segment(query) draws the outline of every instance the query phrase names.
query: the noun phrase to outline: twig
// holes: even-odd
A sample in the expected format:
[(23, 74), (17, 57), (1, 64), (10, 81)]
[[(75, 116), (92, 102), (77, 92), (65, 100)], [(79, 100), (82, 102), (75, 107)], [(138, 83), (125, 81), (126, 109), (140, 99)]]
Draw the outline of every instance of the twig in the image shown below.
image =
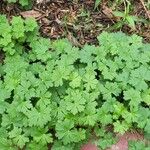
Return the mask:
[(149, 19), (150, 19), (150, 15), (145, 5), (143, 0), (140, 0), (141, 3)]

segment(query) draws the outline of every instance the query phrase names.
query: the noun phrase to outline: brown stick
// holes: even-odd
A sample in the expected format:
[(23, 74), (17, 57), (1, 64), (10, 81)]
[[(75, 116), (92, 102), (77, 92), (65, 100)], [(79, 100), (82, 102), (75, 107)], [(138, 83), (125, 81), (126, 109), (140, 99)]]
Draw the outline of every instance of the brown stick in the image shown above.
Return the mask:
[(140, 0), (141, 3), (149, 19), (150, 19), (150, 15), (145, 5), (143, 0)]

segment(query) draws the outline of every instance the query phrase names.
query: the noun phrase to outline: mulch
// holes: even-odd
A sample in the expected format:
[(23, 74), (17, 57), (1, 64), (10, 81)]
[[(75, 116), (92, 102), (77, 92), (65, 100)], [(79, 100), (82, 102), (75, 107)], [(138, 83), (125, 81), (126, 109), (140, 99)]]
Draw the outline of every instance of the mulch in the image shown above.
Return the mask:
[(120, 11), (124, 11), (124, 6), (122, 5), (115, 7), (110, 4), (109, 0), (103, 0), (98, 8), (95, 11), (94, 8), (95, 0), (86, 0), (88, 1), (80, 0), (40, 0), (41, 3), (34, 2), (33, 7), (26, 11), (15, 4), (7, 4), (0, 0), (0, 13), (6, 14), (8, 18), (10, 18), (15, 15), (20, 15), (25, 18), (28, 17), (33, 17), (39, 22), (40, 30), (41, 34), (45, 37), (49, 37), (50, 39), (67, 38), (76, 46), (81, 46), (86, 43), (91, 44), (99, 44), (96, 37), (103, 31), (115, 32), (120, 30), (128, 34), (137, 34), (143, 37), (145, 42), (150, 42), (150, 24), (148, 16), (145, 10), (139, 0), (137, 1), (133, 1), (133, 10), (131, 15), (138, 16), (139, 18), (143, 18), (148, 22), (144, 23), (140, 22), (136, 24), (136, 29), (133, 29), (127, 25), (123, 25), (123, 27), (116, 29), (112, 27), (122, 19), (113, 15), (114, 8)]

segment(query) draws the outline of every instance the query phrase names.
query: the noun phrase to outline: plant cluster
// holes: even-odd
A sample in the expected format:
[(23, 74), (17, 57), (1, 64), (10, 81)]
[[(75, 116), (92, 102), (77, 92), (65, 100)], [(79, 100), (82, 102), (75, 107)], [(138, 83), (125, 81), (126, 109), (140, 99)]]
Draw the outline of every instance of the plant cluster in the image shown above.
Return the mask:
[(137, 141), (139, 142), (134, 141), (130, 141), (129, 144), (129, 150), (149, 150), (149, 146), (144, 143), (146, 142), (142, 141)]
[(27, 6), (33, 1), (31, 0), (7, 0), (8, 3), (18, 3), (22, 6)]
[(48, 39), (43, 38), (39, 36), (37, 23), (32, 19), (28, 19), (24, 20), (19, 17), (14, 17), (9, 23), (5, 16), (0, 16), (0, 47), (1, 53), (5, 56), (0, 65), (0, 149), (5, 150), (15, 150), (19, 149), (34, 150), (47, 150), (49, 145), (54, 150), (70, 150), (77, 149), (77, 145), (87, 139), (90, 133), (94, 130), (98, 137), (103, 137), (103, 143), (98, 144), (103, 150), (113, 143), (113, 135), (110, 135), (105, 128), (109, 126), (113, 127), (115, 132), (123, 133), (132, 128), (138, 128), (149, 134), (150, 132), (150, 112), (149, 108), (150, 104), (150, 53), (149, 49), (150, 45), (142, 43), (142, 38), (136, 35), (128, 36), (121, 32), (115, 33), (111, 33), (103, 32), (98, 38), (99, 42), (99, 46), (91, 45), (86, 45), (80, 49), (71, 45), (67, 39), (61, 39), (52, 42)]

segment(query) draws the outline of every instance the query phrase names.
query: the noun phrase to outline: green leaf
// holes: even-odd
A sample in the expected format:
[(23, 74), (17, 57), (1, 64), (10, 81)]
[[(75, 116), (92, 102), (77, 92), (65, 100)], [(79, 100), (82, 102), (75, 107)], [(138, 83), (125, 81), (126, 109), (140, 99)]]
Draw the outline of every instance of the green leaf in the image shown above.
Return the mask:
[(38, 143), (32, 141), (28, 144), (27, 145), (27, 149), (38, 150), (42, 150), (40, 149), (44, 150), (48, 150), (48, 149), (47, 145), (44, 145), (40, 143), (36, 144)]
[(0, 101), (0, 114), (3, 114), (7, 108), (7, 103), (3, 101)]
[(142, 101), (145, 102), (149, 107), (150, 105), (150, 89), (147, 89), (149, 90), (145, 90), (141, 95), (142, 95), (141, 98), (142, 96)]
[(18, 136), (13, 139), (14, 143), (18, 144), (16, 145), (19, 146), (21, 148), (23, 148), (28, 141), (29, 143), (29, 138), (28, 138), (23, 135), (20, 135)]
[[(11, 38), (11, 34), (12, 26), (10, 26), (8, 22), (6, 21), (8, 20), (1, 22), (0, 27), (0, 35), (4, 38), (10, 36)], [(6, 20), (4, 19), (2, 18), (2, 20)]]
[(29, 4), (28, 0), (19, 0), (19, 3), (23, 6), (27, 6)]
[(62, 122), (58, 122), (56, 125), (56, 135), (58, 138), (59, 139), (63, 139), (64, 144), (69, 144), (72, 140), (73, 142), (73, 138), (74, 134), (71, 130), (74, 126), (74, 122), (70, 120), (65, 120)]
[(149, 109), (142, 107), (140, 107), (138, 111), (138, 119), (137, 124), (138, 122), (138, 127), (143, 128), (144, 128), (147, 123), (149, 120), (149, 116), (150, 114)]
[(20, 103), (16, 109), (20, 112), (24, 113), (25, 115), (29, 110), (30, 108), (31, 110), (32, 106), (32, 105), (30, 101), (22, 101), (24, 102), (20, 102)]
[(130, 78), (129, 83), (133, 85), (136, 89), (141, 90), (145, 90), (149, 87), (148, 86), (145, 81), (149, 81), (150, 79), (149, 80), (150, 72), (147, 67), (141, 66), (139, 68), (132, 71), (131, 74), (131, 80)]
[(117, 11), (113, 11), (113, 14), (118, 17), (125, 17), (125, 14), (123, 12)]
[(82, 79), (80, 75), (76, 72), (73, 72), (70, 76), (71, 82), (68, 84), (73, 88), (80, 87), (81, 83), (81, 79)]
[(13, 17), (12, 22), (11, 20), (12, 28), (12, 34), (14, 38), (18, 39), (24, 36), (25, 29), (24, 25), (24, 21), (20, 18), (22, 17)]
[(141, 97), (141, 93), (140, 92), (135, 90), (131, 88), (131, 89), (126, 90), (128, 91), (124, 91), (124, 99), (126, 100), (130, 100), (130, 106), (134, 106), (137, 107), (140, 103), (142, 101)]
[(45, 145), (48, 143), (52, 143), (53, 141), (52, 135), (50, 134), (43, 134), (39, 136), (36, 136), (33, 138), (35, 142), (36, 141), (38, 143)]
[(125, 121), (119, 122), (121, 121), (117, 121), (113, 123), (114, 127), (114, 131), (118, 133), (124, 134), (129, 128), (130, 127), (129, 124), (128, 125)]
[(25, 146), (26, 143), (29, 142), (29, 138), (28, 138), (24, 135), (20, 133), (22, 133), (22, 129), (20, 128), (14, 127), (14, 129), (10, 132), (9, 133), (9, 137), (13, 139), (14, 143), (16, 143), (18, 147), (19, 146), (20, 148), (24, 148), (22, 147)]
[(104, 126), (112, 123), (113, 121), (112, 120), (112, 116), (113, 115), (109, 114), (102, 109), (101, 108), (98, 112), (98, 119), (100, 122), (100, 124), (101, 122), (103, 126), (104, 124)]
[(50, 107), (46, 106), (48, 107), (45, 106), (39, 110), (38, 110), (34, 108), (30, 110), (32, 111), (28, 111), (27, 117), (28, 115), (29, 126), (38, 126), (42, 127), (47, 123), (50, 121), (51, 121), (51, 111)]
[(102, 85), (99, 86), (100, 88), (101, 93), (103, 94), (103, 98), (107, 100), (107, 99), (111, 99), (112, 97), (112, 95), (118, 96), (121, 91), (120, 90), (117, 84), (117, 83), (110, 82), (106, 82), (106, 84), (104, 86)]
[(45, 61), (51, 58), (51, 53), (47, 50), (49, 50), (51, 44), (49, 40), (44, 38), (39, 38), (39, 39), (35, 41), (33, 39), (33, 42), (29, 45), (31, 46), (34, 53), (36, 54), (37, 58), (38, 59), (44, 61)]
[(86, 101), (82, 95), (82, 93), (78, 90), (70, 90), (72, 89), (68, 90), (68, 96), (65, 97), (66, 105), (66, 109), (75, 115), (76, 114), (79, 112), (81, 112), (85, 109), (85, 105)]
[(52, 49), (56, 50), (56, 54), (58, 55), (62, 53), (62, 54), (66, 51), (71, 49), (72, 47), (72, 46), (67, 39), (61, 39), (54, 41), (52, 44)]
[(114, 119), (117, 119), (127, 111), (125, 107), (122, 103), (117, 102), (113, 104), (114, 109), (113, 116)]
[(95, 78), (95, 76), (87, 73), (87, 74), (84, 75), (83, 80), (85, 83), (84, 85), (85, 87), (88, 91), (91, 90), (95, 89), (97, 86), (98, 82)]
[(92, 62), (94, 58), (92, 54), (94, 54), (96, 49), (96, 47), (95, 46), (85, 45), (82, 50), (81, 52), (80, 50), (80, 61), (84, 63), (88, 63), (87, 64)]
[(139, 142), (135, 141), (129, 141), (129, 150), (139, 150), (144, 149), (142, 150), (147, 150), (150, 148), (146, 147), (146, 146), (144, 142), (145, 141), (137, 141)]
[(138, 113), (133, 111), (129, 112), (128, 111), (124, 111), (122, 115), (122, 116), (128, 124), (131, 124), (133, 122), (137, 122), (138, 118)]
[(127, 16), (126, 19), (128, 23), (131, 28), (135, 29), (135, 21), (133, 16)]
[(104, 150), (108, 148), (117, 142), (116, 141), (116, 140), (111, 133), (105, 133), (105, 136), (100, 138), (97, 142), (96, 140), (96, 144), (100, 147), (100, 149)]
[(73, 144), (69, 144), (65, 145), (60, 141), (55, 141), (53, 147), (52, 145), (52, 150), (73, 150), (74, 148)]
[(69, 76), (72, 72), (74, 68), (72, 68), (74, 67), (70, 65), (65, 67), (66, 66), (60, 65), (56, 67), (55, 68), (52, 73), (52, 78), (51, 76), (53, 83), (54, 81), (54, 84), (56, 87), (64, 85), (63, 84), (63, 79), (69, 79)]
[(0, 149), (5, 150), (17, 150), (17, 148), (16, 147), (12, 147), (12, 141), (4, 138), (0, 138)]
[(94, 9), (95, 9), (100, 5), (101, 1), (102, 0), (95, 0), (95, 4)]
[(148, 119), (146, 125), (144, 129), (146, 133), (150, 134), (150, 119)]
[[(36, 21), (32, 18), (27, 18), (25, 21), (25, 29), (27, 32), (30, 31), (34, 31), (37, 27), (38, 26)], [(25, 1), (26, 0), (24, 0), (24, 1)]]

